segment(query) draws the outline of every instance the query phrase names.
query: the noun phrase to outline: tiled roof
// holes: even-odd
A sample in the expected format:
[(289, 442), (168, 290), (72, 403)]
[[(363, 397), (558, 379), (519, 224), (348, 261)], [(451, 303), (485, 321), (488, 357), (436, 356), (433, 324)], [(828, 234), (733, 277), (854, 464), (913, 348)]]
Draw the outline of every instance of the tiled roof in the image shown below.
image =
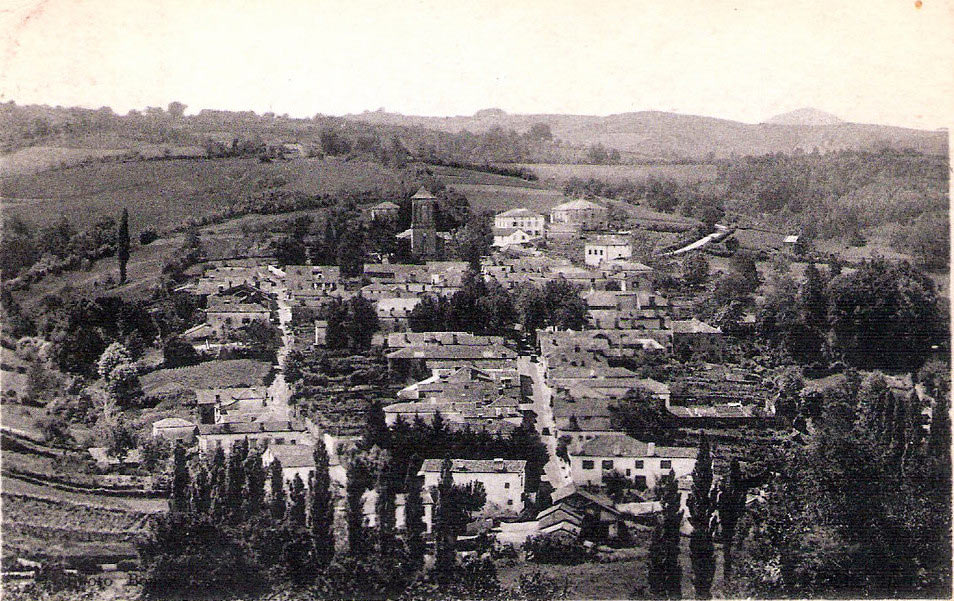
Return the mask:
[(182, 418), (176, 417), (170, 417), (153, 422), (152, 426), (155, 428), (175, 428), (196, 426), (194, 423)]
[(611, 499), (605, 495), (589, 492), (578, 487), (574, 483), (557, 489), (551, 495), (552, 502), (556, 503), (566, 498), (573, 496), (578, 496), (588, 501), (599, 505), (603, 508), (614, 513), (618, 513)]
[(400, 209), (400, 206), (392, 202), (388, 201), (384, 201), (374, 206), (370, 209), (385, 210), (389, 209), (394, 210)]
[(249, 434), (267, 432), (301, 432), (306, 431), (304, 427), (289, 421), (280, 421), (256, 422), (245, 423), (205, 424), (198, 426), (200, 435), (217, 435), (240, 434)]
[[(524, 473), (527, 461), (523, 460), (514, 460), (506, 459), (502, 460), (486, 459), (476, 460), (452, 459), (452, 472), (459, 473)], [(426, 459), (422, 464), (421, 472), (440, 472), (443, 460), (439, 459)]]
[(497, 214), (496, 217), (524, 217), (541, 218), (542, 215), (531, 211), (525, 208), (516, 208)]
[(485, 359), (517, 359), (517, 353), (508, 348), (501, 345), (475, 346), (469, 345), (437, 345), (430, 344), (403, 348), (388, 354), (388, 359), (458, 359), (462, 360), (467, 359), (478, 360)]
[(602, 206), (597, 204), (583, 199), (578, 199), (561, 204), (556, 206), (551, 209), (551, 212), (555, 212), (569, 210), (586, 210), (584, 209), (607, 210)]
[(652, 454), (650, 454), (648, 444), (624, 434), (608, 434), (598, 436), (582, 444), (576, 455), (581, 456), (604, 457), (649, 457), (672, 458), (696, 458), (697, 449), (690, 447), (679, 447), (655, 446)]
[(422, 186), (412, 197), (412, 199), (436, 199), (426, 188)]
[(604, 235), (602, 236), (598, 236), (585, 242), (585, 246), (627, 246), (631, 244), (629, 240), (621, 236), (611, 235)]
[(689, 333), (716, 334), (721, 334), (722, 332), (720, 328), (712, 326), (701, 321), (696, 318), (682, 321), (676, 320), (672, 321), (670, 326), (674, 333), (684, 334)]
[(279, 460), (283, 468), (315, 467), (313, 451), (315, 447), (308, 445), (272, 444), (267, 448), (267, 452), (275, 459)]
[(267, 387), (231, 387), (229, 388), (203, 389), (195, 390), (198, 404), (212, 404), (216, 402), (216, 394), (219, 398), (219, 402), (226, 403), (238, 400), (255, 400), (267, 398)]

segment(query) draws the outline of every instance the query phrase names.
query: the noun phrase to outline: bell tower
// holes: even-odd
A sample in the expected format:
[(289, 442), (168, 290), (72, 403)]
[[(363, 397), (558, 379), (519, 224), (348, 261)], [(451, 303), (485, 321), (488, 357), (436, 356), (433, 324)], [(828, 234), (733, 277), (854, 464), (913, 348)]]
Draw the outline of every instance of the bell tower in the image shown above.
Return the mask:
[(422, 258), (430, 258), (436, 255), (437, 243), (436, 227), (434, 217), (436, 198), (423, 187), (411, 198), (412, 204), (411, 237), (411, 250), (413, 255)]

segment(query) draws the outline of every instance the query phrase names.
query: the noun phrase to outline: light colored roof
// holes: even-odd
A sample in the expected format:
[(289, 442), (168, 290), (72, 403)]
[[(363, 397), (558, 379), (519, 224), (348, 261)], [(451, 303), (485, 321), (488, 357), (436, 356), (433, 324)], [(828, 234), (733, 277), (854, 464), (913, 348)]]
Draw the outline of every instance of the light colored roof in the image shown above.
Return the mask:
[(649, 445), (624, 434), (606, 434), (597, 436), (581, 445), (579, 451), (573, 454), (580, 456), (603, 457), (649, 457), (672, 458), (695, 458), (697, 454), (697, 449), (690, 447), (680, 447), (654, 446), (653, 454), (649, 452)]
[(242, 423), (204, 424), (198, 426), (200, 435), (218, 435), (241, 434), (249, 434), (265, 432), (300, 432), (305, 431), (304, 427), (289, 421), (282, 420), (280, 421), (269, 421)]
[[(504, 459), (500, 460), (490, 459), (469, 460), (463, 459), (452, 459), (452, 472), (459, 473), (521, 473), (525, 471), (526, 464), (526, 460), (518, 460)], [(440, 472), (443, 461), (442, 459), (426, 459), (422, 464), (421, 472)]]
[(551, 496), (553, 502), (556, 503), (564, 499), (575, 495), (597, 504), (605, 509), (615, 513), (618, 513), (611, 499), (605, 495), (596, 493), (592, 493), (582, 489), (573, 484), (556, 489)]
[(556, 206), (551, 209), (551, 212), (554, 212), (568, 210), (583, 210), (587, 209), (606, 210), (603, 206), (597, 204), (583, 199), (577, 199)]
[(153, 422), (152, 426), (155, 428), (170, 428), (191, 427), (196, 425), (194, 423), (182, 418), (176, 417), (170, 417)]
[(789, 235), (785, 237), (784, 242), (787, 243), (794, 243), (798, 241), (800, 236), (796, 235)]
[(422, 186), (412, 197), (412, 199), (436, 199), (426, 188)]
[(390, 210), (400, 209), (400, 206), (392, 202), (388, 201), (384, 201), (370, 208), (375, 209), (392, 209)]
[(530, 210), (525, 208), (516, 208), (497, 214), (496, 217), (525, 217), (540, 218), (543, 216)]
[(517, 353), (510, 349), (499, 344), (482, 346), (466, 345), (444, 345), (426, 344), (428, 345), (411, 346), (397, 350), (388, 354), (388, 359), (469, 359), (473, 360), (488, 359), (517, 359)]
[(225, 403), (240, 400), (254, 400), (265, 399), (268, 395), (268, 391), (266, 387), (233, 387), (229, 388), (201, 389), (195, 390), (198, 404), (211, 404), (217, 402), (216, 396), (218, 396), (218, 402)]
[(503, 228), (493, 227), (493, 236), (509, 236), (517, 232), (521, 232), (525, 235), (530, 236), (523, 228)]
[(314, 447), (310, 445), (272, 444), (268, 446), (267, 451), (273, 459), (278, 459), (283, 468), (315, 467), (313, 451)]
[(408, 313), (414, 309), (421, 301), (420, 297), (403, 298), (399, 297), (397, 298), (384, 298), (377, 301), (376, 308), (378, 316), (385, 316), (392, 311), (394, 311), (399, 314), (404, 313)]
[(603, 236), (598, 236), (591, 240), (585, 241), (585, 246), (628, 246), (632, 243), (627, 239), (621, 236), (613, 235), (601, 235)]
[(715, 406), (703, 405), (694, 405), (690, 406), (672, 405), (668, 407), (668, 411), (673, 415), (679, 418), (753, 418), (758, 417), (754, 413), (751, 407), (737, 404), (724, 404)]
[(721, 334), (722, 332), (720, 328), (712, 326), (701, 321), (696, 318), (682, 321), (678, 320), (673, 320), (670, 326), (674, 333), (690, 333), (713, 334)]

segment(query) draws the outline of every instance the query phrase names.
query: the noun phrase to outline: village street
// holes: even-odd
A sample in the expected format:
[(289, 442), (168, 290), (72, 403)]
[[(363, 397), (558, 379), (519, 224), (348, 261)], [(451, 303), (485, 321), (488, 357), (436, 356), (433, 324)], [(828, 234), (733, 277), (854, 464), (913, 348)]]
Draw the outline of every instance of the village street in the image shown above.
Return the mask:
[(267, 419), (279, 421), (289, 420), (293, 412), (290, 404), (291, 390), (287, 382), (282, 367), (286, 357), (291, 350), (294, 340), (294, 336), (291, 330), (291, 307), (285, 298), (285, 289), (283, 288), (277, 291), (277, 298), (279, 325), (282, 343), (276, 354), (276, 374), (268, 392), (272, 401)]
[(518, 361), (519, 374), (530, 376), (532, 383), (532, 393), (533, 409), (536, 414), (536, 428), (548, 450), (549, 460), (544, 467), (544, 476), (551, 485), (556, 489), (571, 483), (569, 466), (557, 456), (557, 440), (555, 434), (556, 430), (551, 403), (551, 390), (546, 384), (542, 369), (538, 361), (533, 361), (531, 356), (519, 356)]

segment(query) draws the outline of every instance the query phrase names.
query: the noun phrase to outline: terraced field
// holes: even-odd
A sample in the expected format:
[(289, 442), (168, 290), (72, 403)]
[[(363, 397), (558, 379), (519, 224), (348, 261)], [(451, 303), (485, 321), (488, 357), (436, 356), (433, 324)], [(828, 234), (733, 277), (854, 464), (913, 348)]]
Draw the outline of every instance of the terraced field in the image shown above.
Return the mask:
[(218, 387), (257, 386), (263, 382), (271, 367), (268, 363), (247, 359), (234, 359), (203, 362), (197, 365), (172, 369), (163, 369), (144, 375), (141, 379), (144, 394), (151, 395), (183, 388), (189, 390)]

